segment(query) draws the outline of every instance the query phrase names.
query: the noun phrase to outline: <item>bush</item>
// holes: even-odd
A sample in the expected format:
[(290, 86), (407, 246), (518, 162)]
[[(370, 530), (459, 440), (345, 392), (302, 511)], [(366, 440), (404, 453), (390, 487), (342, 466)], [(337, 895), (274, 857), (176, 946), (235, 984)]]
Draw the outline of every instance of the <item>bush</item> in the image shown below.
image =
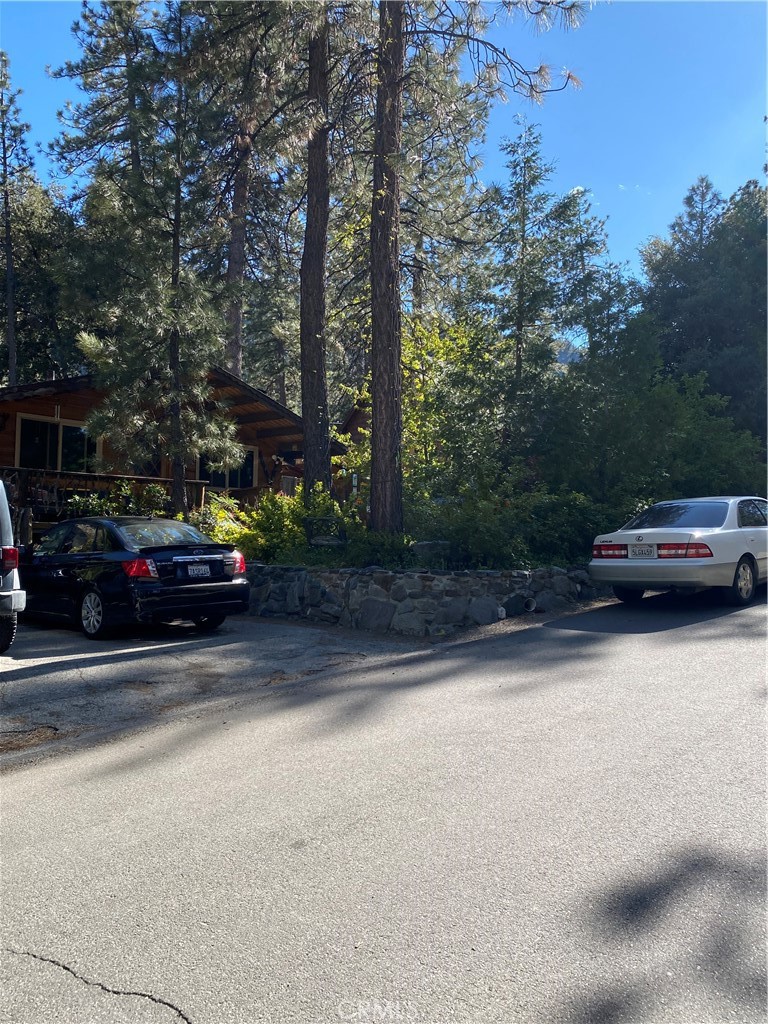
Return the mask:
[(556, 564), (563, 565), (579, 564), (589, 560), (594, 536), (604, 530), (612, 529), (629, 518), (632, 508), (617, 509), (596, 503), (585, 495), (571, 492), (553, 493), (542, 489), (515, 493), (510, 487), (510, 496), (483, 497), (471, 492), (440, 500), (423, 499), (409, 502), (409, 519), (412, 531), (419, 540), (443, 540), (450, 544), (449, 564), (454, 568), (485, 568), (490, 569), (523, 568)]
[(75, 494), (68, 499), (64, 508), (64, 517), (73, 518), (86, 516), (107, 517), (119, 515), (134, 515), (160, 517), (167, 515), (168, 496), (164, 487), (158, 484), (132, 485), (127, 481), (122, 481), (113, 489), (105, 493)]
[(308, 508), (304, 506), (302, 489), (299, 485), (294, 496), (265, 492), (256, 507), (241, 507), (236, 500), (224, 495), (211, 494), (203, 507), (190, 515), (190, 521), (208, 536), (220, 543), (232, 544), (242, 551), (247, 559), (274, 563), (285, 562), (300, 564), (325, 564), (328, 555), (308, 546), (304, 524), (305, 518), (315, 516), (334, 516), (351, 527), (349, 516), (330, 496), (319, 489), (314, 492)]
[[(342, 505), (319, 489), (306, 509), (300, 487), (294, 497), (266, 492), (256, 508), (242, 507), (233, 498), (211, 494), (203, 508), (192, 513), (189, 520), (214, 540), (236, 546), (248, 560), (332, 568), (378, 566), (388, 569), (413, 569), (420, 563), (410, 548), (411, 540), (447, 541), (451, 547), (445, 563), (452, 569), (500, 569), (579, 564), (588, 560), (594, 535), (622, 524), (631, 515), (633, 507), (617, 509), (596, 503), (582, 494), (568, 492), (559, 494), (541, 490), (512, 494), (508, 497), (481, 497), (472, 492), (440, 500), (411, 496), (406, 505), (409, 534), (397, 535), (370, 533), (361, 520), (355, 498)], [(307, 542), (305, 518), (331, 516), (342, 522), (348, 542), (342, 547), (314, 547)]]

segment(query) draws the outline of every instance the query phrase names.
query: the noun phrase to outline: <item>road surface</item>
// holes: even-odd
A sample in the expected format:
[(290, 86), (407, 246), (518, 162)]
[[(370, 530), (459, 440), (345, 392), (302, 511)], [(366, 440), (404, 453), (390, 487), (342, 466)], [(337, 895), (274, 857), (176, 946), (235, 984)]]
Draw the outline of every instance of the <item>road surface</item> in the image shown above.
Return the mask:
[[(684, 601), (654, 596), (635, 609), (615, 604), (511, 631), (495, 630), (436, 646), (368, 640), (365, 658), (337, 633), (283, 626), (316, 674), (294, 678), (277, 639), (262, 626), (278, 686), (248, 685), (248, 643), (257, 658), (261, 623), (237, 622), (206, 651), (195, 639), (187, 655), (169, 642), (173, 659), (207, 660), (208, 672), (237, 673), (240, 687), (125, 738), (93, 742), (6, 773), (2, 779), (2, 1022), (85, 1024), (188, 1021), (194, 1024), (314, 1024), (397, 1021), (413, 1024), (712, 1024), (765, 1022), (765, 606), (730, 611), (703, 595)], [(113, 668), (153, 687), (153, 670), (124, 647)], [(63, 660), (79, 649), (75, 633), (35, 631), (23, 638), (42, 645), (47, 635)], [(38, 710), (56, 683), (50, 667), (33, 678)], [(3, 691), (21, 710), (25, 680), (14, 676)], [(169, 662), (167, 651), (155, 657), (158, 674)]]

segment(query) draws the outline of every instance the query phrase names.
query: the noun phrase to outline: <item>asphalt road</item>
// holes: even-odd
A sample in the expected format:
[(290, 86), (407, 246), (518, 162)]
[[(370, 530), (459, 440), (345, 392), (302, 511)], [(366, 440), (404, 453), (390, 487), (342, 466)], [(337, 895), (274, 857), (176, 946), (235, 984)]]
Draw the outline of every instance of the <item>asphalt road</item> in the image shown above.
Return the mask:
[[(65, 740), (73, 749), (7, 772), (2, 779), (2, 1021), (29, 1024), (127, 1022), (318, 1024), (337, 1022), (624, 1024), (712, 1024), (765, 1022), (765, 606), (727, 611), (704, 594), (686, 601), (654, 596), (635, 609), (614, 604), (520, 629), (494, 628), (467, 639), (431, 647), (241, 620), (207, 643), (186, 634), (125, 638), (84, 656), (75, 633), (29, 629), (0, 673), (4, 705), (20, 725), (72, 688), (57, 707), (64, 734), (75, 720), (70, 706), (84, 691), (108, 715), (107, 689), (124, 713), (123, 690), (151, 703), (154, 686), (177, 687), (176, 698), (155, 703), (142, 732), (107, 741), (93, 726)], [(210, 690), (194, 691), (192, 664)]]

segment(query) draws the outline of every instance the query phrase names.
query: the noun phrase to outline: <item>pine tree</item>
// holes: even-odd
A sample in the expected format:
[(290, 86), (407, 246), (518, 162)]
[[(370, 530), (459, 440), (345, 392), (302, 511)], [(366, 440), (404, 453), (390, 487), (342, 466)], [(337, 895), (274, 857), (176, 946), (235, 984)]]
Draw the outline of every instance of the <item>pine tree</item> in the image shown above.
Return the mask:
[(172, 503), (180, 513), (187, 513), (186, 464), (198, 454), (207, 454), (211, 462), (230, 463), (242, 455), (234, 440), (234, 425), (212, 410), (206, 372), (221, 349), (220, 323), (193, 266), (200, 241), (199, 227), (210, 207), (210, 195), (197, 158), (201, 107), (198, 94), (191, 87), (190, 54), (199, 19), (192, 5), (174, 1), (158, 12), (151, 4), (104, 3), (98, 13), (87, 9), (88, 18), (80, 28), (84, 47), (83, 59), (70, 65), (61, 73), (80, 78), (90, 99), (70, 112), (73, 131), (62, 138), (58, 149), (64, 160), (96, 160), (87, 201), (112, 217), (125, 244), (123, 274), (112, 294), (111, 330), (82, 335), (81, 344), (109, 395), (104, 408), (93, 420), (92, 430), (108, 438), (114, 451), (127, 462), (139, 462), (158, 452), (172, 463)]
[[(512, 89), (539, 98), (549, 85), (548, 68), (528, 71), (505, 51), (494, 45), (484, 36), (487, 20), (479, 4), (439, 2), (421, 11), (411, 10), (404, 0), (380, 0), (376, 77), (377, 85), (373, 188), (371, 215), (371, 290), (372, 312), (371, 357), (372, 428), (371, 437), (371, 514), (369, 522), (373, 529), (395, 532), (402, 530), (401, 401), (402, 378), (400, 365), (401, 329), (399, 262), (399, 218), (403, 97), (406, 50), (409, 43), (417, 46), (422, 40), (463, 41), (485, 87), (498, 92), (502, 82)], [(572, 0), (523, 0), (519, 3), (513, 1), (505, 6), (509, 9), (519, 8), (544, 26), (556, 14), (567, 24), (577, 23), (581, 6)]]
[[(197, 91), (201, 104), (198, 145), (203, 165), (201, 171), (212, 196), (212, 209), (206, 228), (209, 237), (206, 273), (217, 288), (221, 287), (226, 323), (225, 365), (240, 377), (247, 362), (245, 327), (254, 276), (268, 272), (268, 251), (255, 240), (264, 230), (274, 233), (271, 197), (283, 184), (284, 166), (292, 161), (298, 149), (295, 109), (298, 103), (300, 21), (290, 4), (267, 0), (216, 0), (196, 5), (197, 27), (190, 44), (189, 63), (194, 75), (189, 87)], [(223, 282), (216, 282), (216, 274), (222, 274)], [(211, 231), (213, 223), (222, 227)]]
[(20, 93), (11, 89), (8, 55), (0, 50), (0, 188), (2, 192), (4, 230), (3, 239), (3, 250), (5, 265), (5, 341), (8, 363), (8, 384), (15, 385), (18, 381), (17, 369), (16, 302), (15, 236), (16, 230), (13, 213), (12, 193), (15, 187), (31, 176), (32, 162), (26, 142), (29, 125), (22, 121), (17, 100)]
[(370, 245), (372, 325), (371, 331), (372, 417), (371, 444), (371, 507), (369, 525), (373, 531), (401, 532), (403, 525), (402, 470), (402, 432), (401, 309), (399, 251), (400, 185), (399, 163), (402, 137), (402, 98), (405, 55), (405, 0), (379, 0), (379, 39), (377, 55), (377, 88)]
[(659, 336), (661, 354), (666, 370), (677, 378), (705, 371), (710, 392), (730, 396), (729, 412), (740, 427), (748, 429), (766, 441), (765, 359), (766, 355), (765, 313), (766, 295), (766, 190), (755, 181), (747, 182), (725, 203), (708, 178), (700, 177), (684, 199), (684, 212), (672, 223), (668, 239), (654, 238), (641, 250), (648, 284), (643, 297), (644, 308), (654, 316)]
[(316, 22), (311, 29), (308, 44), (308, 101), (316, 107), (317, 121), (307, 142), (307, 203), (303, 251), (300, 272), (301, 304), (300, 331), (302, 415), (304, 435), (304, 503), (310, 503), (315, 486), (319, 484), (328, 492), (331, 487), (330, 443), (326, 364), (326, 278), (329, 205), (329, 180), (330, 176), (328, 143), (329, 129), (329, 41), (330, 29), (326, 7), (320, 3)]

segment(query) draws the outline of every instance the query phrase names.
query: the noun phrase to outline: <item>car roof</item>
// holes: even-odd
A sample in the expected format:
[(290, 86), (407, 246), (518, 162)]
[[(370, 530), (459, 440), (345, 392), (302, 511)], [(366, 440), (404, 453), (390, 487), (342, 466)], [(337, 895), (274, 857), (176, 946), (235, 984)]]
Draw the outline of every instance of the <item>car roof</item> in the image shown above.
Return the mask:
[(677, 504), (681, 502), (692, 503), (716, 501), (755, 500), (767, 500), (755, 495), (718, 495), (704, 497), (671, 499), (656, 503), (660, 505), (671, 504)]
[(168, 517), (132, 516), (81, 516), (63, 520), (57, 525), (63, 525), (64, 523), (77, 522), (107, 523), (118, 526), (139, 523), (145, 524), (151, 522), (167, 522), (181, 524), (181, 521), (172, 519)]

